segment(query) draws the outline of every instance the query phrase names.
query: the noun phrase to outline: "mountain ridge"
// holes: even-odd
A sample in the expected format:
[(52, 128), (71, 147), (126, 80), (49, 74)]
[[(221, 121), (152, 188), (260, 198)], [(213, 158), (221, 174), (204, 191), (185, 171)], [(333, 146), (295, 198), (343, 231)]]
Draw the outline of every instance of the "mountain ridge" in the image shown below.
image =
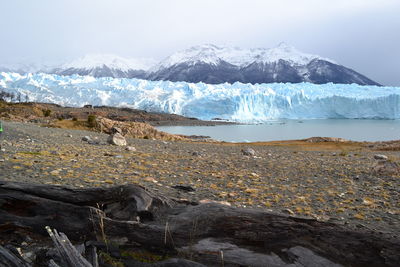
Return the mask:
[[(130, 78), (135, 78), (151, 80), (162, 80), (192, 82), (201, 82), (213, 84), (241, 82), (254, 84), (259, 83), (292, 82), (290, 83), (308, 82), (318, 84), (322, 84), (330, 82), (348, 84), (355, 83), (361, 85), (381, 85), (354, 70), (337, 63), (333, 60), (316, 55), (304, 53), (285, 43), (281, 43), (275, 48), (260, 48), (244, 49), (236, 47), (219, 46), (211, 44), (198, 45), (174, 53), (157, 64), (148, 59), (129, 59), (109, 54), (99, 55), (88, 55), (54, 68), (46, 68), (40, 72), (67, 76), (75, 74), (97, 77)], [(10, 67), (3, 70), (10, 71)], [(24, 72), (19, 69), (18, 73)]]

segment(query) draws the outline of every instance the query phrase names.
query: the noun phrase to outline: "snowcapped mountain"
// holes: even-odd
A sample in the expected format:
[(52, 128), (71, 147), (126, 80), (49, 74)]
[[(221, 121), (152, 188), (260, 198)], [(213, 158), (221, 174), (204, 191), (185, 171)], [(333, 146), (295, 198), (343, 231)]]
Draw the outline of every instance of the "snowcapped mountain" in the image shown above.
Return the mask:
[(202, 82), (210, 84), (231, 83), (237, 82), (254, 84), (259, 83), (284, 83), (289, 82), (293, 83), (308, 82), (318, 84), (322, 84), (331, 82), (335, 83), (348, 84), (354, 83), (362, 85), (380, 85), (351, 69), (338, 64), (333, 60), (314, 55), (301, 52), (295, 48), (284, 43), (280, 43), (277, 47), (268, 49), (263, 48), (245, 49), (234, 47), (217, 46), (210, 44), (196, 46), (173, 54), (157, 64), (152, 59), (128, 59), (110, 54), (98, 55), (88, 55), (55, 68), (41, 68), (30, 66), (0, 68), (0, 71), (23, 73), (42, 72), (67, 76), (76, 74), (97, 77), (130, 78), (136, 78), (156, 81), (163, 80), (171, 81)]
[(277, 62), (280, 60), (285, 60), (296, 65), (305, 65), (309, 63), (314, 59), (319, 59), (334, 62), (328, 59), (325, 59), (318, 56), (302, 53), (297, 50), (293, 47), (282, 42), (276, 47), (272, 49), (257, 48), (253, 49), (243, 49), (236, 47), (227, 47), (208, 44), (197, 46), (175, 53), (167, 58), (152, 69), (153, 72), (162, 69), (168, 68), (178, 64), (185, 62), (190, 65), (194, 65), (200, 63), (210, 64), (216, 66), (222, 61), (238, 67), (245, 67), (253, 63), (261, 63), (265, 64)]
[(68, 63), (62, 65), (50, 71), (49, 73), (64, 75), (71, 75), (75, 74), (84, 75), (89, 75), (95, 77), (105, 77), (128, 78), (144, 78), (146, 75), (146, 70), (155, 63), (149, 59), (128, 59), (114, 55), (106, 54), (99, 55), (87, 55)]
[(203, 82), (212, 84), (240, 82), (253, 84), (258, 83), (289, 82), (295, 83), (304, 82), (308, 82), (320, 84), (329, 82), (346, 84), (355, 83), (362, 85), (379, 85), (379, 84), (356, 72), (343, 66), (339, 65), (332, 60), (315, 55), (303, 53), (285, 43), (281, 43), (277, 47), (269, 49), (260, 48), (254, 49), (246, 49), (209, 45), (196, 46), (176, 53), (167, 58), (151, 69), (147, 77), (149, 80), (161, 80), (195, 82)]
[(172, 113), (209, 120), (217, 117), (229, 120), (252, 123), (284, 118), (291, 119), (360, 118), (400, 119), (400, 87), (380, 87), (371, 85), (365, 86), (353, 84), (337, 84), (329, 83), (321, 85), (304, 83), (245, 84), (241, 83), (212, 85), (203, 83), (193, 83), (117, 78), (96, 78), (89, 76), (62, 76), (42, 73), (21, 75), (16, 73), (9, 73), (1, 72), (0, 77), (0, 87), (10, 92), (29, 96), (30, 101), (47, 102), (59, 104), (65, 106), (82, 106), (86, 104), (128, 107), (150, 111)]

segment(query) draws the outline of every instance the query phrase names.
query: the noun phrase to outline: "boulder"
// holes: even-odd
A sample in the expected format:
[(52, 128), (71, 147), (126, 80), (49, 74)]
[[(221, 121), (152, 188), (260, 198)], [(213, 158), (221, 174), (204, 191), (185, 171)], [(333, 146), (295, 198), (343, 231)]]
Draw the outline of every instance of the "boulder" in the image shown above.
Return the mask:
[(118, 127), (115, 127), (115, 126), (111, 128), (111, 133), (114, 134), (116, 133), (123, 134), (122, 129)]
[(255, 156), (256, 153), (254, 149), (250, 148), (244, 148), (246, 149), (242, 149), (241, 152), (244, 154), (242, 155), (249, 156)]
[(120, 146), (126, 146), (127, 144), (125, 137), (123, 137), (120, 133), (116, 133), (109, 136), (107, 142), (110, 144)]

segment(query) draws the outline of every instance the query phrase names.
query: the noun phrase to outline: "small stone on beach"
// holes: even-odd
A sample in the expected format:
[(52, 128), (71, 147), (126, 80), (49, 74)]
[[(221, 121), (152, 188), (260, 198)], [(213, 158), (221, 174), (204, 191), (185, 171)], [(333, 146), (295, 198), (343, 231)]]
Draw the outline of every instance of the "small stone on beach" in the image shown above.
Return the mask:
[(375, 154), (374, 157), (374, 159), (379, 160), (388, 160), (388, 157), (385, 155), (379, 154)]

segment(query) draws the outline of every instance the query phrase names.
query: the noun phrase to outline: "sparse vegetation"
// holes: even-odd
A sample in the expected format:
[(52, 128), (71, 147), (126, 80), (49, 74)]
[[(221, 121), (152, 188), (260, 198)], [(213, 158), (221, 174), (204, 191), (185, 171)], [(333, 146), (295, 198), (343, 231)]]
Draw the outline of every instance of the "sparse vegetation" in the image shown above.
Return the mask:
[(23, 154), (30, 155), (41, 155), (41, 152), (27, 151), (21, 151), (17, 153)]
[(92, 115), (89, 115), (87, 119), (88, 127), (93, 128), (96, 126), (96, 116), (91, 114)]
[(125, 265), (120, 261), (114, 258), (109, 254), (105, 252), (101, 251), (99, 254), (100, 258), (107, 264), (114, 267), (124, 267)]
[(52, 111), (49, 109), (44, 109), (46, 110), (41, 110), (43, 111), (43, 115), (46, 117), (49, 117), (51, 115)]
[(154, 254), (150, 252), (146, 251), (122, 251), (121, 254), (121, 256), (126, 257), (130, 257), (138, 261), (148, 263), (153, 263), (167, 259), (169, 257), (165, 257), (160, 255)]

